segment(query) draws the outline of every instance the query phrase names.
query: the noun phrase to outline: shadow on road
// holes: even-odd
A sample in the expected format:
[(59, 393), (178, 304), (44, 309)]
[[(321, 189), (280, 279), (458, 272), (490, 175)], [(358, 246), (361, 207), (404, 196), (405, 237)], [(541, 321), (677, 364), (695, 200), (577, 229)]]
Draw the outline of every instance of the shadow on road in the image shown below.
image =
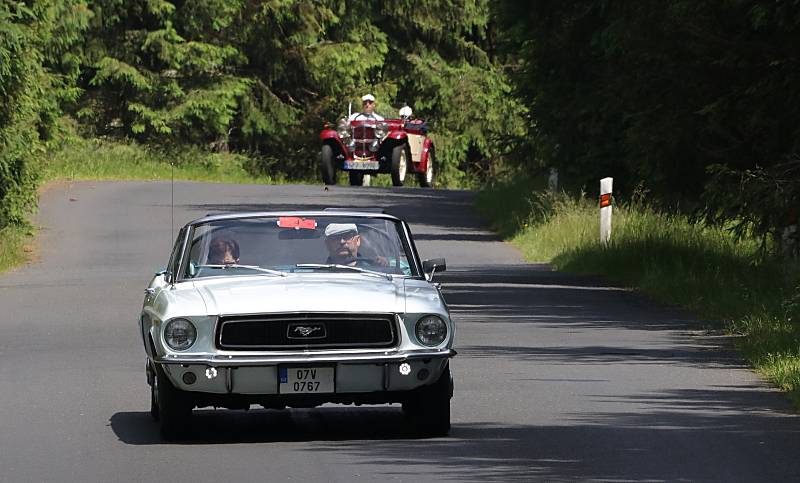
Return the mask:
[[(448, 230), (440, 240), (485, 240), (498, 241), (498, 237), (490, 232), (483, 232), (487, 226), (478, 218), (474, 217), (475, 211), (473, 207), (474, 193), (467, 191), (403, 189), (388, 189), (376, 188), (366, 189), (337, 187), (327, 191), (320, 190), (316, 196), (304, 196), (301, 203), (209, 203), (180, 205), (184, 209), (196, 212), (198, 217), (209, 214), (243, 211), (321, 210), (328, 207), (383, 208), (387, 213), (397, 216), (415, 226), (435, 226)], [(289, 197), (298, 187), (271, 187), (272, 196), (281, 189), (285, 189)], [(427, 208), (421, 211), (419, 203), (424, 201)], [(477, 230), (483, 231), (479, 235), (473, 232)]]
[[(409, 430), (398, 407), (334, 407), (300, 410), (232, 412), (228, 411), (196, 411), (193, 432), (180, 445), (258, 443), (307, 442), (299, 451), (331, 455), (339, 454), (357, 462), (385, 468), (384, 477), (413, 477), (422, 474), (458, 481), (530, 481), (534, 479), (565, 481), (577, 479), (678, 481), (777, 481), (769, 475), (800, 474), (800, 460), (784, 461), (785, 467), (776, 469), (769, 453), (777, 448), (800, 450), (800, 428), (793, 417), (764, 410), (761, 405), (763, 390), (719, 387), (700, 391), (667, 391), (637, 398), (643, 410), (636, 413), (576, 414), (561, 424), (533, 425), (514, 425), (487, 423), (454, 424), (450, 437), (419, 440)], [(134, 445), (161, 444), (156, 425), (144, 411), (113, 414), (110, 426), (121, 441)], [(716, 448), (752, 456), (746, 459), (728, 459), (726, 466), (708, 465), (707, 456)]]
[[(273, 443), (299, 441), (398, 439), (411, 439), (420, 437), (408, 424), (399, 407), (364, 407), (328, 407), (309, 409), (275, 410), (257, 409), (242, 411), (202, 409), (193, 411), (191, 431), (178, 443), (185, 444)], [(134, 445), (163, 444), (158, 429), (158, 423), (153, 420), (148, 412), (122, 412), (112, 415), (109, 425), (121, 441)]]

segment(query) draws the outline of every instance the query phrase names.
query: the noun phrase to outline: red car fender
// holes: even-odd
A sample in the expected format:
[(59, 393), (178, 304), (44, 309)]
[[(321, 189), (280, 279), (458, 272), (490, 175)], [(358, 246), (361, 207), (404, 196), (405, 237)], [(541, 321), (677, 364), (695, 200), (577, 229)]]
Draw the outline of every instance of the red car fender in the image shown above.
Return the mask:
[(341, 152), (346, 155), (347, 151), (341, 140), (338, 135), (337, 131), (332, 129), (326, 129), (321, 131), (319, 137), (323, 144), (327, 142), (332, 142), (328, 140), (332, 140), (336, 144)]
[(403, 131), (390, 131), (386, 137), (386, 139), (401, 140), (406, 140), (407, 138), (407, 134)]
[(421, 154), (420, 160), (416, 167), (418, 172), (423, 173), (427, 170), (427, 165), (429, 158), (429, 154), (432, 149), (433, 151), (433, 143), (430, 138), (426, 138), (423, 143), (423, 146)]

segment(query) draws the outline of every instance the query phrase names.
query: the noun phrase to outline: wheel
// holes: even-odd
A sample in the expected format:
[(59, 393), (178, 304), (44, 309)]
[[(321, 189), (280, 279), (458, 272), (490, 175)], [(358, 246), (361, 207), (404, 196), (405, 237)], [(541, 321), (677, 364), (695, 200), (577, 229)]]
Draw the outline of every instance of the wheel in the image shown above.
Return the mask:
[(428, 188), (433, 187), (435, 178), (435, 172), (434, 174), (435, 165), (435, 152), (432, 145), (428, 155), (428, 160), (426, 170), (424, 173), (418, 173), (418, 179), (420, 186)]
[(453, 392), (453, 381), (448, 362), (438, 381), (429, 386), (425, 386), (417, 390), (409, 400), (403, 403), (403, 410), (417, 429), (424, 434), (432, 436), (446, 436), (450, 430), (450, 402)]
[(320, 165), (322, 178), (323, 183), (327, 185), (335, 185), (337, 181), (333, 150), (330, 145), (323, 145), (321, 152), (321, 161)]
[(147, 369), (148, 382), (151, 390), (150, 411), (151, 416), (155, 421), (159, 421), (159, 414), (157, 398), (157, 391), (155, 377), (155, 372), (152, 368), (152, 366), (148, 361), (146, 371)]
[(404, 182), (407, 171), (408, 161), (410, 158), (407, 145), (403, 144), (393, 147), (391, 159), (391, 172), (392, 182), (394, 186), (402, 186)]
[(364, 184), (364, 179), (365, 175), (360, 173), (354, 172), (349, 172), (349, 181), (351, 186), (363, 186)]
[(191, 423), (191, 413), (193, 406), (186, 394), (172, 385), (161, 366), (156, 364), (156, 374), (151, 391), (152, 397), (156, 405), (161, 436), (165, 439), (171, 440), (179, 438), (187, 432)]

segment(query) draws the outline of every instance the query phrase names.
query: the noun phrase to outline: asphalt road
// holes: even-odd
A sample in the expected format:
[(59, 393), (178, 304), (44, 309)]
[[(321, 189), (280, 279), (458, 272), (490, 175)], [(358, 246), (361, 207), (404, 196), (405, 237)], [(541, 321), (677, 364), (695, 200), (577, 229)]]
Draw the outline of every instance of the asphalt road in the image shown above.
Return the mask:
[(545, 266), (525, 265), (516, 250), (501, 242), (481, 224), (472, 207), (473, 194), (460, 191), (302, 186), (246, 186), (176, 183), (174, 225), (211, 212), (335, 206), (380, 206), (409, 220), (423, 258), (447, 257), (449, 270), (439, 278), (459, 326), (451, 436), (438, 439), (416, 439), (404, 425), (399, 407), (325, 407), (307, 410), (198, 411), (198, 429), (191, 440), (164, 444), (148, 414), (149, 398), (137, 321), (145, 287), (153, 271), (164, 265), (173, 239), (170, 183), (85, 183), (55, 185), (42, 194), (37, 261), (14, 272), (0, 275), (0, 481), (6, 482), (397, 481), (800, 481), (800, 423), (781, 394), (769, 388), (687, 314), (651, 304), (638, 295), (591, 280), (551, 272)]

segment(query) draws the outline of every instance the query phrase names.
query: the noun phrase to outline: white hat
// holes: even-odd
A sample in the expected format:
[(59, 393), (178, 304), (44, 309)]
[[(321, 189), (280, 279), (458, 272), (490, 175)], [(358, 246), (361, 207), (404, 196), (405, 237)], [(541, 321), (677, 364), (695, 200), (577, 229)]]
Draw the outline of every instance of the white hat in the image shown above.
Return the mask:
[(361, 102), (368, 101), (375, 101), (375, 97), (371, 94), (367, 94), (363, 96), (362, 96), (361, 100), (363, 101)]
[(330, 237), (339, 235), (350, 232), (355, 232), (357, 235), (358, 231), (356, 225), (352, 223), (331, 223), (326, 227), (325, 232), (325, 237)]

